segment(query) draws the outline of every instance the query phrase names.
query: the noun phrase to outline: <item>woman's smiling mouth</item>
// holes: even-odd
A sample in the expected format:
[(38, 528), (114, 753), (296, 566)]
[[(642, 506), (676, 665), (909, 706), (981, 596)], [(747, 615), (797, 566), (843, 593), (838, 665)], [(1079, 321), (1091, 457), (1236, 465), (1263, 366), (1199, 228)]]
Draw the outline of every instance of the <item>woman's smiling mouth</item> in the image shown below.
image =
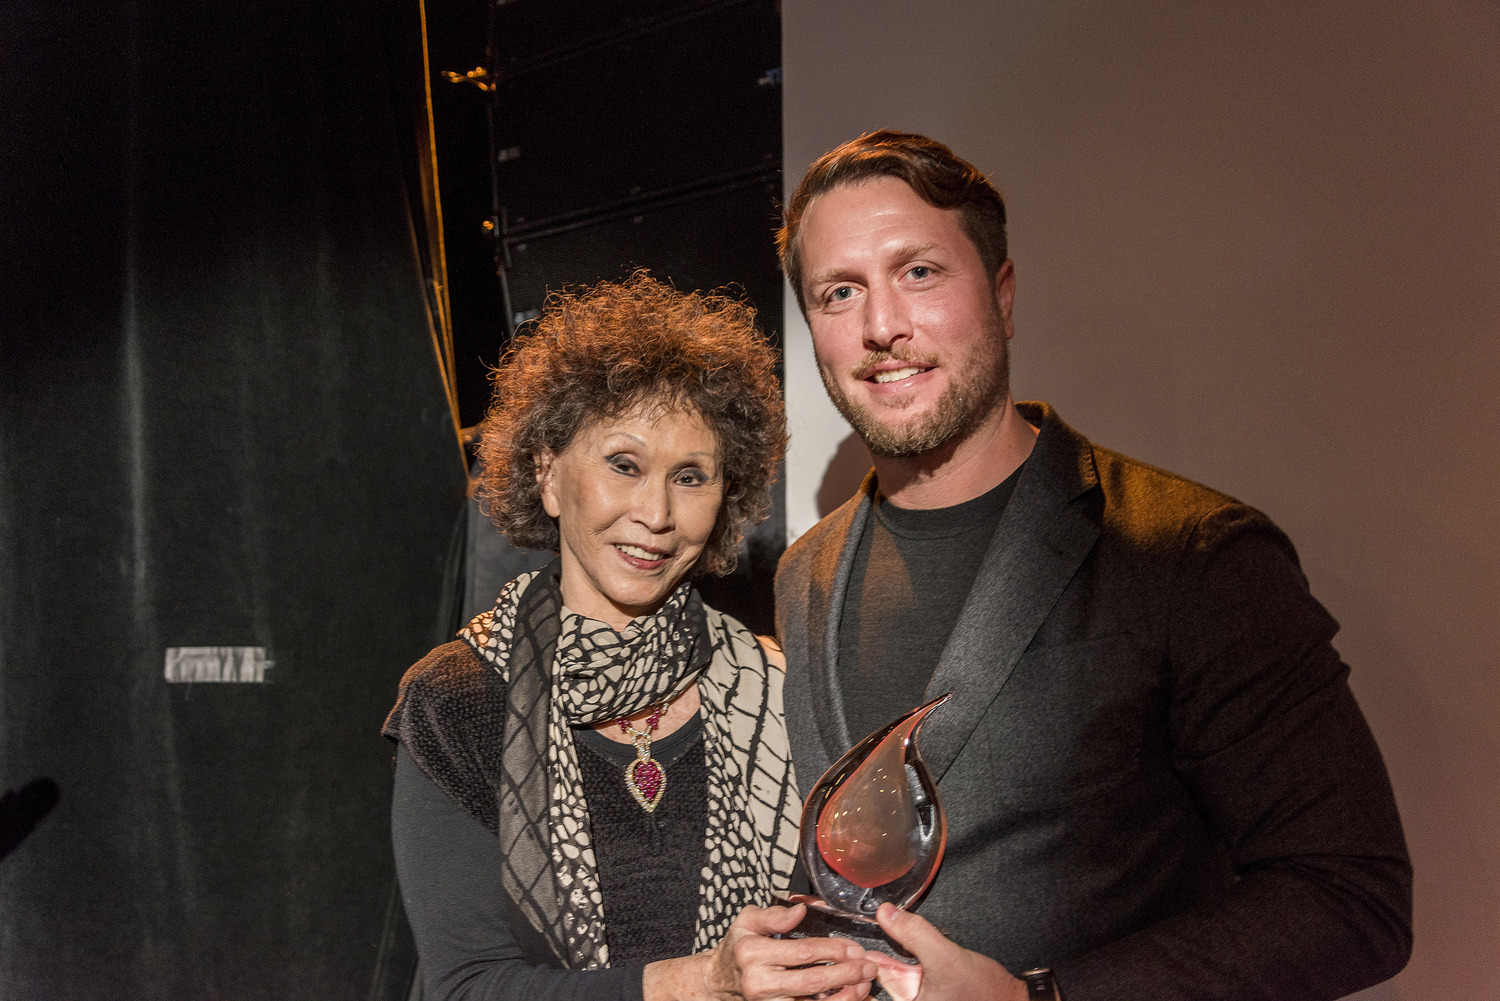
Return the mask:
[(670, 557), (670, 553), (627, 543), (614, 543), (615, 548), (634, 565), (648, 565), (654, 567), (664, 562)]

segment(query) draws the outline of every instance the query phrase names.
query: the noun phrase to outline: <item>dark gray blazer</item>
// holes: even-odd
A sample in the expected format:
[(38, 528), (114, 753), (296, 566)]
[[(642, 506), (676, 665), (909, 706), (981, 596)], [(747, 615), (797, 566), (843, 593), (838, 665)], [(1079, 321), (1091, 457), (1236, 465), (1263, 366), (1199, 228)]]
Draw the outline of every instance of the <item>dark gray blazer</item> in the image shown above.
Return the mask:
[[(1220, 493), (1091, 444), (1042, 403), (1019, 405), (1040, 433), (928, 688), (929, 697), (952, 689), (957, 697), (927, 720), (922, 747), (947, 807), (948, 855), (920, 912), (960, 943), (1017, 970), (1050, 964), (1068, 1001), (1210, 999), (1331, 1000), (1387, 978), (1403, 967), (1410, 950), (1411, 870), (1391, 788), (1377, 747), (1347, 685), (1347, 671), (1329, 642), (1338, 626), (1310, 594), (1290, 542), (1265, 516)], [(848, 734), (834, 669), (838, 622), (855, 546), (869, 516), (873, 475), (857, 495), (787, 549), (776, 582), (778, 629), (789, 660), (785, 701), (794, 762), (805, 789), (862, 734)]]

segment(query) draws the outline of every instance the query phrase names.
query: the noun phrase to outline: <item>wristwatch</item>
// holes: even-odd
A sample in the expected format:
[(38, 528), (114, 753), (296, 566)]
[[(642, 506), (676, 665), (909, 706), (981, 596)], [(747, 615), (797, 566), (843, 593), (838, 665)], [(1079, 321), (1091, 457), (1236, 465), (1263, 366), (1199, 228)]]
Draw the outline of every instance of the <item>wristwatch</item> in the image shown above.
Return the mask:
[(1043, 967), (1026, 971), (1020, 974), (1020, 978), (1027, 986), (1027, 996), (1030, 1001), (1057, 1001), (1060, 996), (1057, 990), (1055, 978), (1051, 969)]

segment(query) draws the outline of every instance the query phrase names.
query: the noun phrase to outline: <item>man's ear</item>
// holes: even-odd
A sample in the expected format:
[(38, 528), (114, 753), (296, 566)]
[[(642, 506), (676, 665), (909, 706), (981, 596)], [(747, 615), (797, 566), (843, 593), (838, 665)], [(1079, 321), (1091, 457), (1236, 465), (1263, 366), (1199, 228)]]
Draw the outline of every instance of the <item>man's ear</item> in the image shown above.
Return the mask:
[(556, 456), (551, 449), (543, 447), (536, 455), (535, 464), (537, 481), (543, 506), (549, 517), (556, 518), (560, 516), (560, 506), (555, 486)]
[(1012, 319), (1015, 291), (1015, 279), (1013, 262), (1007, 258), (996, 273), (994, 281), (994, 292), (1006, 339), (1011, 339), (1014, 334)]

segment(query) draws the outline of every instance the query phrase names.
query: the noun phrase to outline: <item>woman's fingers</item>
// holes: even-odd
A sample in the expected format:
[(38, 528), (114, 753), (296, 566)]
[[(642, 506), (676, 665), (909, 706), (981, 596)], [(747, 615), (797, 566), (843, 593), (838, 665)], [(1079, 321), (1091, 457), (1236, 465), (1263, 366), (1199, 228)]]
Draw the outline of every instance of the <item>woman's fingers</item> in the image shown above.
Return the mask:
[(786, 933), (795, 928), (805, 913), (805, 906), (800, 903), (790, 907), (774, 906), (764, 908), (753, 906), (747, 906), (735, 917), (730, 930), (731, 934), (737, 929), (756, 935), (766, 936)]
[(858, 1001), (866, 996), (877, 969), (859, 945), (846, 940), (827, 938), (785, 939), (770, 937), (791, 931), (803, 917), (804, 908), (800, 905), (790, 907), (746, 908), (735, 920), (721, 950), (728, 953), (740, 996), (753, 1001), (826, 995), (827, 1001)]
[[(870, 982), (874, 979), (876, 970), (874, 964), (863, 958), (863, 951), (855, 946), (860, 958), (851, 958), (840, 962), (797, 969), (786, 969), (769, 972), (767, 988), (760, 998), (802, 998), (836, 992), (828, 995), (830, 1000), (846, 1001), (867, 996)], [(757, 997), (746, 991), (746, 998)]]
[(792, 970), (817, 964), (836, 964), (847, 961), (864, 960), (864, 950), (857, 944), (847, 940), (827, 938), (778, 939), (748, 935), (736, 940), (732, 947), (736, 963), (742, 970), (754, 966)]

